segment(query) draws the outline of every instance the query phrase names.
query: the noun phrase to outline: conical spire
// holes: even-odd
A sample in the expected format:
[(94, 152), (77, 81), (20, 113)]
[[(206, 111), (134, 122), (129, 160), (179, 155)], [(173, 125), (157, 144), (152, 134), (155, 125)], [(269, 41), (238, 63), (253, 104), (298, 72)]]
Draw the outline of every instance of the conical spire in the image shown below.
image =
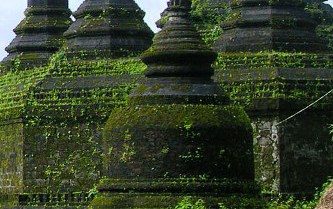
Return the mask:
[(215, 53), (211, 51), (203, 41), (189, 17), (189, 12), (191, 8), (191, 1), (187, 0), (174, 0), (170, 2), (167, 11), (169, 14), (169, 19), (161, 32), (158, 33), (154, 39), (154, 42), (150, 50), (143, 55), (142, 59), (149, 67), (146, 73), (147, 77), (162, 76), (186, 76), (191, 77), (200, 76), (209, 77), (213, 75), (213, 71), (211, 65), (216, 57)]
[(153, 33), (143, 20), (144, 13), (133, 0), (86, 0), (73, 15), (77, 19), (64, 34), (67, 39), (68, 48), (70, 52), (86, 52), (94, 57), (96, 56), (100, 57), (120, 54), (128, 52), (136, 52), (146, 50), (151, 44)]
[(315, 29), (317, 24), (304, 10), (305, 3), (301, 0), (231, 0), (231, 4), (233, 8), (233, 13), (222, 26), (225, 32), (216, 43), (216, 50), (225, 52), (238, 51), (261, 51), (265, 50), (284, 51), (324, 51), (327, 49), (325, 41), (316, 36)]
[(68, 7), (68, 0), (42, 0), (44, 1), (36, 0), (28, 0), (28, 7), (25, 12), (26, 18), (13, 30), (17, 35), (11, 43), (5, 50), (10, 54), (1, 62), (4, 64), (10, 66), (11, 60), (18, 59), (21, 64), (20, 68), (34, 67), (45, 64), (48, 62), (49, 57), (61, 47), (63, 43), (62, 36), (69, 26), (71, 22), (70, 17), (71, 13)]
[[(224, 94), (220, 92), (218, 88), (211, 79), (213, 72), (211, 65), (217, 55), (204, 43), (191, 20), (189, 14), (191, 7), (191, 0), (173, 0), (168, 3), (168, 20), (161, 31), (155, 36), (153, 46), (142, 55), (143, 62), (149, 66), (145, 73), (147, 78), (147, 83), (141, 85), (147, 87), (143, 93), (140, 87), (131, 95), (130, 101), (135, 101), (136, 103), (155, 104), (158, 100), (158, 103), (205, 103), (216, 102), (221, 99)], [(165, 96), (161, 99), (161, 95)]]

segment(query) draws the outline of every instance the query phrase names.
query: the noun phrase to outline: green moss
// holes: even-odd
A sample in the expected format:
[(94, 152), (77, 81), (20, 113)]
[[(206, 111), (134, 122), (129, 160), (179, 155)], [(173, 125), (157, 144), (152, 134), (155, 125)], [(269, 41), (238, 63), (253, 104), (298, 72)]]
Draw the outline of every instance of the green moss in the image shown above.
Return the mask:
[[(218, 208), (223, 205), (227, 208), (248, 209), (246, 208), (257, 209), (262, 209), (266, 208), (264, 200), (258, 197), (254, 197), (243, 195), (233, 196), (207, 197), (198, 195), (198, 196), (183, 195), (161, 194), (158, 195), (154, 194), (148, 195), (132, 194), (134, 195), (122, 194), (124, 195), (110, 196), (102, 196), (95, 199), (90, 206), (97, 209), (110, 208), (120, 208), (118, 207), (136, 209), (142, 208), (149, 209), (147, 208), (162, 209), (171, 209), (173, 208), (180, 209), (185, 198), (189, 201), (193, 201), (194, 203), (200, 200), (203, 204), (201, 205), (210, 208)], [(188, 203), (186, 209), (192, 204)]]
[(26, 98), (29, 92), (34, 85), (37, 85), (48, 72), (48, 68), (39, 68), (35, 69), (22, 71), (17, 71), (9, 72), (0, 78), (0, 87), (1, 85), (0, 92), (0, 117), (2, 120), (7, 119), (20, 117), (24, 111), (24, 107), (26, 103)]
[(127, 108), (118, 108), (112, 112), (112, 119), (109, 120), (107, 126), (110, 127), (114, 127), (119, 125), (119, 121), (123, 121), (125, 127), (128, 125), (136, 127), (137, 126), (141, 128), (151, 128), (156, 127), (164, 129), (178, 127), (183, 125), (185, 121), (191, 121), (193, 126), (210, 127), (221, 127), (228, 126), (232, 127), (245, 126), (246, 129), (251, 130), (249, 118), (244, 111), (240, 107), (228, 106), (202, 105), (176, 105), (154, 106), (141, 106), (134, 108), (133, 107)]
[[(330, 54), (313, 54), (292, 52), (290, 53), (274, 52), (263, 52), (253, 53), (249, 52), (239, 53), (220, 53), (217, 62), (215, 63), (216, 71), (216, 78), (227, 91), (230, 92), (231, 100), (238, 104), (242, 105), (249, 109), (254, 107), (256, 100), (264, 100), (269, 103), (269, 99), (273, 103), (280, 103), (282, 100), (291, 102), (297, 107), (303, 107), (327, 92), (327, 86), (331, 85), (330, 80), (332, 76), (330, 73), (333, 68), (333, 64)], [(327, 102), (322, 105), (327, 105)]]
[[(251, 183), (244, 181), (237, 181), (228, 179), (222, 180), (212, 180), (179, 178), (177, 179), (165, 179), (141, 181), (136, 179), (130, 180), (118, 180), (106, 179), (101, 181), (100, 188), (101, 192), (98, 197), (94, 199), (90, 206), (93, 208), (117, 208), (121, 206), (124, 208), (156, 208), (160, 209), (165, 208), (181, 208), (186, 201), (188, 206), (197, 201), (200, 200), (202, 206), (209, 208), (217, 208), (221, 205), (227, 206), (227, 208), (233, 208), (246, 209), (244, 208), (258, 209), (265, 208), (266, 204), (266, 201), (258, 195), (256, 186)], [(123, 188), (123, 192), (111, 193), (107, 192), (109, 188)], [(237, 196), (231, 191), (237, 191), (238, 195)], [(209, 192), (206, 192), (209, 187)]]
[[(101, 175), (101, 165), (103, 154), (101, 150), (101, 134), (104, 124), (114, 107), (125, 105), (129, 93), (146, 67), (138, 58), (125, 57), (118, 59), (107, 58), (90, 61), (83, 59), (79, 55), (67, 60), (68, 53), (60, 52), (52, 58), (49, 65), (44, 67), (25, 70), (19, 70), (14, 68), (0, 76), (0, 114), (2, 128), (0, 130), (1, 142), (3, 142), (1, 160), (0, 175), (10, 175), (11, 185), (16, 187), (0, 191), (8, 193), (25, 191), (37, 193), (39, 192), (50, 193), (81, 191), (87, 191), (97, 183)], [(22, 173), (15, 173), (13, 169), (22, 170)], [(11, 123), (18, 125), (11, 128)], [(2, 173), (6, 170), (10, 173)]]
[(112, 188), (122, 188), (124, 192), (127, 191), (138, 191), (147, 190), (156, 191), (173, 192), (177, 191), (179, 192), (188, 193), (193, 192), (193, 193), (205, 191), (210, 190), (210, 192), (223, 193), (232, 193), (236, 191), (236, 190), (240, 193), (257, 194), (259, 193), (259, 189), (253, 181), (230, 179), (214, 179), (202, 176), (188, 178), (181, 176), (178, 178), (169, 178), (167, 177), (155, 179), (143, 179), (139, 178), (127, 179), (115, 179), (105, 178), (101, 180), (98, 186), (98, 190), (106, 190)]
[(15, 121), (16, 123), (1, 124), (0, 129), (0, 142), (2, 146), (0, 148), (0, 152), (2, 153), (0, 157), (0, 170), (1, 182), (0, 187), (2, 187), (0, 191), (0, 195), (18, 193), (23, 191), (24, 184), (23, 184), (21, 171), (23, 167), (23, 150), (19, 149), (23, 146), (24, 139), (22, 135), (24, 128), (20, 121)]
[(218, 69), (227, 69), (244, 68), (248, 69), (277, 68), (299, 68), (304, 69), (304, 68), (327, 69), (333, 69), (333, 62), (330, 54), (321, 54), (317, 53), (315, 54), (311, 53), (289, 52), (266, 51), (264, 52), (257, 52), (253, 53), (251, 52), (229, 53), (219, 53), (218, 58), (215, 65)]
[[(130, 106), (127, 108), (118, 108), (113, 110), (104, 130), (103, 141), (106, 147), (112, 148), (112, 153), (105, 153), (104, 164), (113, 169), (108, 171), (109, 175), (124, 178), (140, 177), (161, 178), (166, 176), (173, 178), (180, 176), (191, 177), (196, 178), (200, 176), (209, 176), (212, 178), (236, 178), (247, 179), (252, 178), (253, 174), (252, 160), (252, 129), (249, 118), (242, 108), (233, 106), (207, 105), (195, 105), (173, 104), (169, 105), (148, 105)], [(160, 152), (164, 149), (168, 149), (168, 153)], [(143, 165), (142, 162), (150, 162)]]

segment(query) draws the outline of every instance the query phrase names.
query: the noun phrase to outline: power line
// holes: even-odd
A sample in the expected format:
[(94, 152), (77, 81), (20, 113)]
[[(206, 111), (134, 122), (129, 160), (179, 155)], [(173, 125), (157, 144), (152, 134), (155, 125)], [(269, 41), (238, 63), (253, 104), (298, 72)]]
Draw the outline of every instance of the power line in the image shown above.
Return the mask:
[(333, 89), (331, 90), (315, 101), (306, 107), (292, 115), (276, 124), (276, 126), (278, 126), (283, 123), (289, 120), (303, 112), (311, 107), (327, 96), (331, 93), (333, 92)]

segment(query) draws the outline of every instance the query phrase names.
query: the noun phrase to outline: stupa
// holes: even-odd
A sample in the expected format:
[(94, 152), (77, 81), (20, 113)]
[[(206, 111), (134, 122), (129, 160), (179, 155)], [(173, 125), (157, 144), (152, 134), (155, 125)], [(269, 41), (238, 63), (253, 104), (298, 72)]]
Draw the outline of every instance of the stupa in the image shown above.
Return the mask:
[[(105, 27), (110, 31), (113, 26), (106, 25), (102, 27), (94, 26), (95, 36), (90, 32), (89, 39), (81, 42), (81, 47), (70, 41), (74, 39), (85, 39), (85, 35), (77, 34), (69, 37), (63, 49), (56, 53), (47, 66), (20, 71), (11, 71), (0, 77), (0, 135), (1, 151), (0, 160), (1, 164), (0, 175), (0, 206), (2, 206), (2, 197), (9, 197), (8, 203), (16, 206), (33, 205), (40, 207), (50, 206), (67, 207), (85, 206), (92, 197), (87, 195), (102, 176), (102, 133), (105, 123), (114, 107), (124, 105), (129, 91), (134, 87), (137, 80), (142, 77), (142, 72), (146, 67), (137, 56), (143, 50), (149, 48), (153, 33), (143, 21), (143, 12), (132, 0), (102, 1), (86, 0), (79, 10), (87, 13), (87, 18), (83, 19), (78, 18), (72, 25), (80, 24), (81, 28), (92, 27), (90, 20), (95, 17), (99, 20), (105, 14), (94, 16), (86, 5), (105, 9), (109, 18), (106, 22), (115, 21), (121, 18), (122, 24), (127, 29), (130, 24), (132, 30), (126, 34), (121, 32), (121, 27), (106, 36)], [(110, 39), (120, 32), (124, 40), (115, 42), (99, 43), (103, 39)], [(114, 51), (119, 48), (125, 49), (120, 53)], [(126, 12), (123, 16), (118, 15), (119, 11)], [(91, 48), (96, 48), (92, 53)], [(103, 38), (98, 35), (104, 34)], [(53, 1), (55, 4), (60, 1)], [(10, 208), (7, 204), (5, 208)]]
[(252, 0), (241, 0), (239, 1), (231, 1), (230, 3), (233, 8), (233, 13), (223, 25), (225, 32), (217, 42), (216, 45), (216, 51), (223, 51), (233, 52), (244, 51), (262, 51), (266, 50), (289, 51), (322, 51), (328, 48), (325, 42), (316, 36), (315, 29), (317, 24), (304, 10), (305, 2), (297, 0), (291, 1), (285, 1), (275, 0), (271, 1), (263, 0), (256, 1)]
[(332, 151), (333, 147), (330, 138), (327, 124), (333, 119), (331, 98), (329, 94), (320, 101), (314, 102), (332, 89), (333, 70), (332, 59), (332, 54), (329, 50), (326, 42), (314, 34), (317, 23), (304, 10), (304, 2), (297, 0), (280, 0), (276, 1), (256, 0), (242, 0), (238, 1), (231, 1), (233, 12), (223, 25), (225, 32), (216, 43), (215, 48), (219, 53), (216, 75), (216, 79), (230, 91), (232, 102), (245, 106), (250, 117), (256, 134), (254, 138), (255, 146), (256, 178), (262, 182), (264, 190), (288, 193), (313, 193), (316, 187), (320, 186), (333, 171), (332, 163), (333, 159)]
[[(197, 32), (189, 17), (191, 0), (171, 0), (167, 11), (170, 16), (160, 32), (155, 36), (153, 46), (142, 55), (142, 60), (148, 67), (145, 73), (145, 78), (132, 93), (129, 98), (127, 108), (117, 108), (113, 110), (105, 126), (103, 139), (105, 160), (105, 174), (109, 179), (102, 180), (99, 186), (100, 195), (90, 204), (94, 208), (169, 208), (174, 206), (186, 196), (191, 196), (197, 199), (202, 198), (207, 202), (208, 206), (213, 208), (218, 207), (218, 203), (227, 202), (231, 194), (237, 193), (239, 198), (247, 197), (254, 198), (257, 191), (254, 181), (252, 135), (249, 119), (241, 107), (230, 106), (228, 97), (212, 80), (213, 71), (211, 64), (217, 56), (206, 46)], [(233, 206), (237, 208), (238, 201), (229, 201)], [(259, 203), (255, 200), (250, 203)]]
[[(149, 48), (153, 34), (143, 19), (144, 13), (133, 0), (85, 0), (74, 14), (77, 18), (65, 33), (66, 41), (65, 49), (57, 54), (56, 61), (49, 73), (34, 89), (34, 93), (30, 99), (28, 122), (39, 121), (38, 125), (29, 126), (27, 131), (31, 139), (37, 138), (50, 139), (44, 141), (42, 148), (28, 150), (33, 153), (33, 161), (39, 161), (39, 159), (47, 159), (36, 168), (37, 178), (52, 183), (51, 192), (57, 190), (64, 192), (87, 191), (98, 181), (102, 174), (102, 145), (101, 141), (102, 131), (109, 114), (113, 108), (124, 104), (129, 91), (142, 76), (142, 72), (145, 66), (137, 57), (143, 50)], [(66, 171), (58, 173), (58, 172), (64, 164), (75, 169), (70, 172)], [(45, 165), (49, 168), (51, 175), (45, 176)], [(39, 187), (43, 192), (46, 188)], [(35, 144), (36, 140), (30, 143)], [(53, 173), (57, 173), (55, 178)]]
[(38, 66), (47, 64), (51, 55), (55, 53), (64, 44), (63, 34), (68, 28), (72, 21), (70, 18), (71, 13), (68, 7), (68, 0), (46, 0), (42, 1), (38, 0), (28, 0), (28, 7), (25, 12), (26, 17), (14, 30), (16, 36), (14, 39), (6, 49), (9, 54), (6, 58), (3, 59), (2, 63), (10, 68), (16, 67), (21, 69), (37, 67)]
[(145, 14), (133, 0), (86, 0), (73, 15), (77, 19), (64, 34), (67, 40), (68, 51), (72, 53), (78, 53), (82, 56), (86, 53), (87, 58), (118, 56), (125, 56), (132, 53), (146, 50), (151, 44), (153, 33), (143, 20)]

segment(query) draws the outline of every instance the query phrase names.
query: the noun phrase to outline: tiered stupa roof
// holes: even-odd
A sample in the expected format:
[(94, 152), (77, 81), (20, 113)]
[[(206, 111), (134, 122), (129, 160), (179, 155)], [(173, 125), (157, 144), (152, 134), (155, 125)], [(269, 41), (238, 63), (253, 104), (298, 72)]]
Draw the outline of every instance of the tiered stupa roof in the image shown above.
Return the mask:
[(12, 66), (10, 63), (17, 59), (20, 61), (20, 68), (34, 67), (47, 64), (50, 57), (53, 54), (63, 45), (63, 34), (68, 28), (71, 23), (70, 17), (71, 13), (68, 7), (68, 0), (46, 0), (42, 1), (38, 0), (28, 0), (28, 7), (25, 12), (26, 18), (13, 30), (17, 35), (11, 43), (5, 50), (10, 54), (1, 63)]
[(116, 55), (121, 55), (130, 53), (143, 51), (147, 49), (151, 44), (153, 33), (144, 21), (143, 19), (144, 13), (133, 0), (85, 0), (77, 11), (73, 14), (76, 20), (64, 34), (67, 39), (68, 48), (70, 52), (85, 52), (92, 56), (91, 58), (98, 57), (106, 57)]

